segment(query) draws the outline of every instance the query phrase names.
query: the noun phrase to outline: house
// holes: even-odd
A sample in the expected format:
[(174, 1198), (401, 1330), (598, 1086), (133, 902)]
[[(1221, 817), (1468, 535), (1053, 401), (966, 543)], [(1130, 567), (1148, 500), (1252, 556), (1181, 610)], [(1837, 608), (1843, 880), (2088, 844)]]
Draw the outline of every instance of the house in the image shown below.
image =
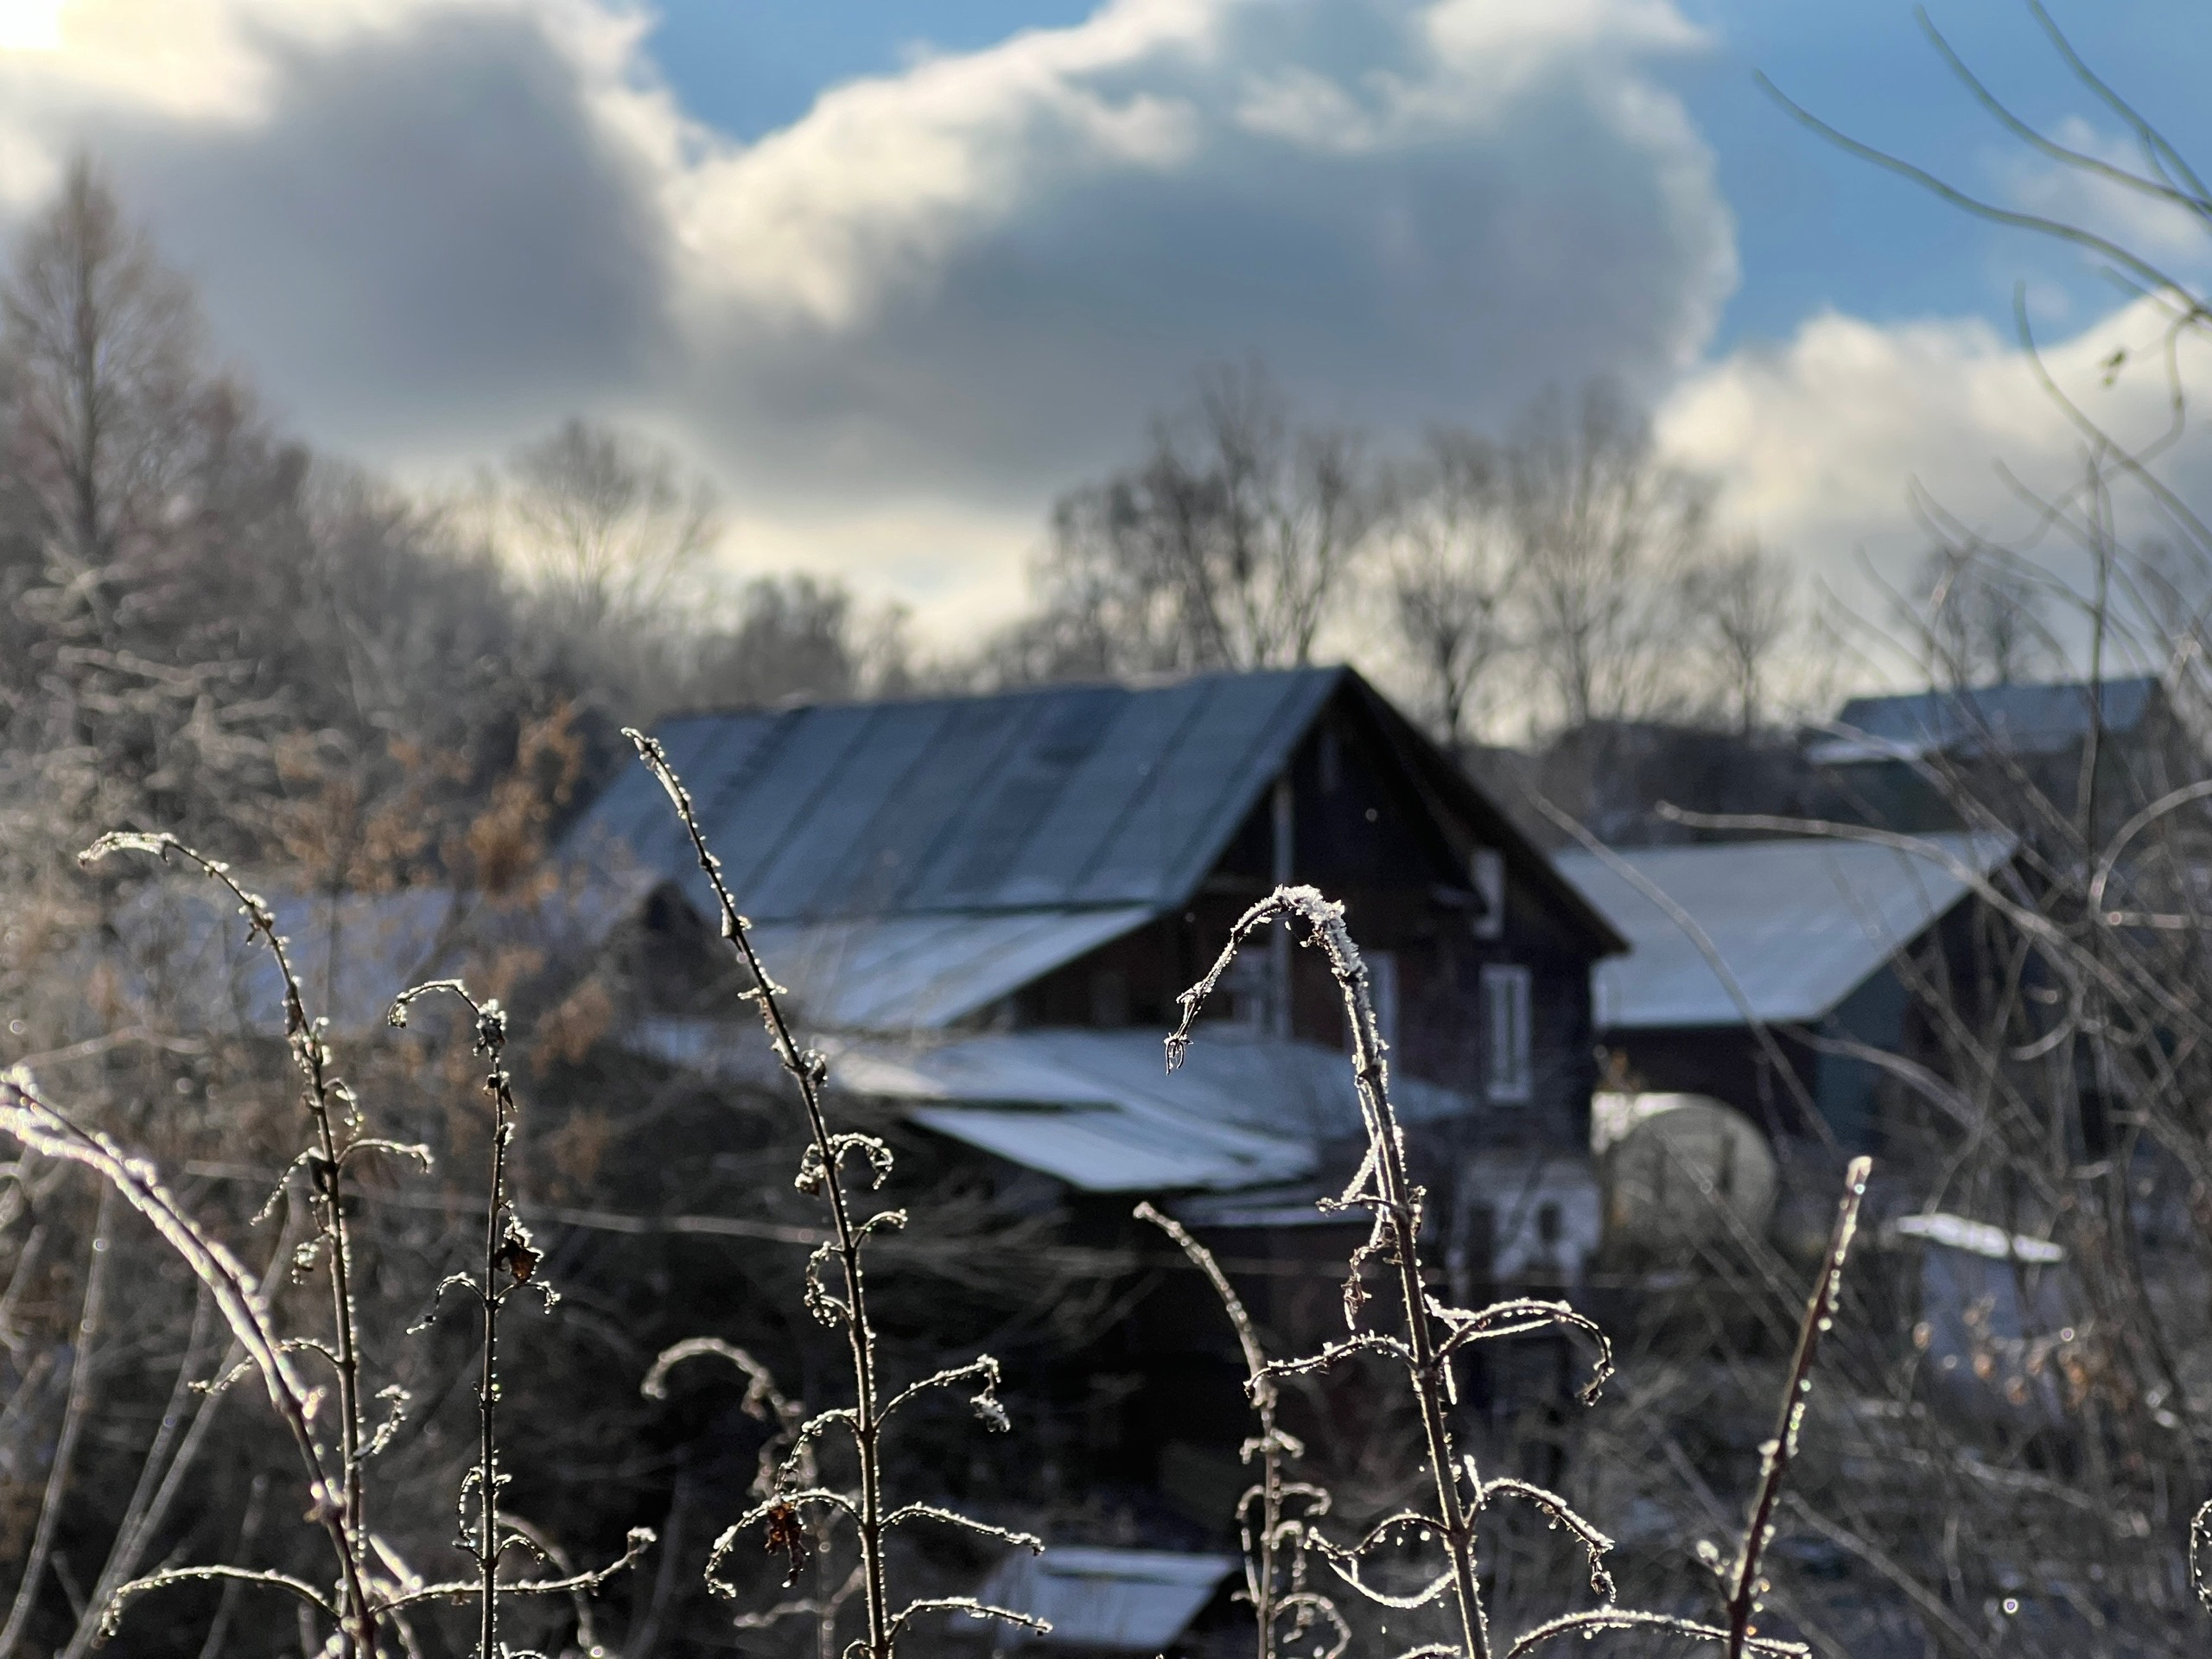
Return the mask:
[(1910, 832), (1961, 828), (1954, 796), (1962, 789), (2002, 810), (2025, 785), (2070, 815), (2079, 805), (2092, 734), (2098, 744), (2090, 778), (2097, 797), (2100, 837), (2149, 801), (2202, 774), (2202, 746), (2164, 682), (2153, 676), (2097, 680), (1948, 688), (1853, 698), (1806, 748), (1805, 760), (1822, 775), (1828, 796), (1822, 816), (1849, 817)]
[[(1359, 1133), (1337, 994), (1321, 960), (1281, 936), (1255, 939), (1236, 963), (1185, 1073), (1164, 1076), (1160, 1039), (1242, 911), (1281, 881), (1309, 882), (1347, 902), (1408, 1116), (1488, 1144), (1585, 1145), (1592, 1082), (1590, 966), (1621, 943), (1594, 909), (1430, 741), (1352, 670), (1313, 668), (1200, 676), (1166, 683), (1062, 685), (987, 696), (700, 715), (669, 721), (658, 732), (798, 1021), (835, 1057), (841, 1086), (912, 1103), (913, 1121), (988, 1155), (1088, 1193), (1167, 1193), (1251, 1187), (1313, 1177)], [(641, 770), (613, 785), (567, 839), (570, 855), (600, 864), (626, 860), (682, 887), (702, 913), (714, 903), (662, 792)], [(716, 1030), (698, 1021), (659, 1023), (665, 1051), (705, 1065)]]
[(1912, 850), (1868, 842), (1812, 836), (1560, 855), (1560, 868), (1633, 947), (1598, 969), (1598, 1025), (1615, 1063), (1637, 1089), (1707, 1096), (1738, 1109), (1778, 1136), (1818, 1135), (1801, 1112), (1808, 1100), (1844, 1152), (1874, 1150), (1880, 1134), (1880, 1053), (1905, 1054), (1912, 1040), (1910, 977), (1900, 969), (1906, 954), (1965, 908), (1975, 881), (2009, 861), (2014, 844), (2007, 837), (1941, 833), (1922, 837)]
[[(1063, 1237), (1161, 1267), (1080, 1349), (1025, 1361), (1033, 1408), (1056, 1428), (1050, 1480), (1141, 1509), (1149, 1534), (1203, 1550), (1230, 1536), (1250, 1423), (1243, 1359), (1210, 1287), (1130, 1211), (1139, 1195), (1160, 1200), (1219, 1249), (1257, 1319), (1301, 1347), (1342, 1326), (1341, 1277), (1361, 1221), (1316, 1205), (1357, 1167), (1363, 1133), (1338, 994), (1319, 953), (1263, 932), (1240, 956), (1179, 1071), (1167, 1074), (1161, 1039), (1243, 911), (1281, 882), (1308, 882), (1346, 903), (1392, 1057), (1392, 1081), (1446, 1267), (1529, 1261), (1553, 1284), (1572, 1283), (1588, 1240), (1534, 1237), (1554, 1192), (1595, 1192), (1587, 1147), (1594, 1067), (1591, 969), (1623, 942), (1593, 907), (1446, 756), (1354, 671), (1316, 667), (1128, 684), (1058, 685), (987, 696), (687, 715), (658, 729), (802, 1037), (830, 1056), (830, 1086), (890, 1109), (934, 1148), (979, 1172), (1008, 1213), (1055, 1216)], [(563, 842), (570, 857), (676, 884), (707, 915), (714, 903), (664, 794), (641, 767), (608, 788)], [(632, 1040), (694, 1075), (758, 1076), (762, 1043), (750, 1012), (719, 995), (720, 1009), (644, 1021)], [(1547, 1173), (1537, 1205), (1524, 1204), (1531, 1164)], [(1475, 1191), (1491, 1170), (1510, 1191)]]

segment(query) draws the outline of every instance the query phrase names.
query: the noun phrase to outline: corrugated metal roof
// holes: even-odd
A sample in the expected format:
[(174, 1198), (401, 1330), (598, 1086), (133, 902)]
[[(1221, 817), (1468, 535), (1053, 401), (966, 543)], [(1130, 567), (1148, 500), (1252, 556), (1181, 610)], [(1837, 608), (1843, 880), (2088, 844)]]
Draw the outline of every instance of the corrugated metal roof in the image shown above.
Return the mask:
[(908, 1114), (916, 1122), (969, 1146), (1092, 1192), (1147, 1192), (1194, 1188), (1229, 1189), (1305, 1173), (1316, 1162), (1311, 1147), (1188, 1119), (1163, 1122), (1157, 1116), (1113, 1106), (1039, 1109), (917, 1107)]
[[(1929, 852), (1916, 854), (1871, 843), (1809, 838), (1667, 847), (1614, 854), (1695, 920), (1732, 974), (1758, 1020), (1775, 1023), (1816, 1022), (1967, 893), (1967, 885), (1942, 861), (1947, 857), (1986, 874), (2012, 855), (2009, 839), (1948, 833), (1923, 837)], [(1744, 1009), (1690, 934), (1630, 880), (1589, 851), (1561, 853), (1559, 868), (1632, 944), (1630, 955), (1599, 964), (1596, 982), (1599, 1026), (1619, 1030), (1740, 1025)]]
[[(1157, 1033), (1057, 1028), (988, 1033), (944, 1045), (861, 1043), (841, 1044), (833, 1058), (831, 1084), (855, 1092), (913, 1103), (910, 1116), (938, 1132), (1090, 1192), (1236, 1189), (1300, 1179), (1317, 1168), (1322, 1145), (1360, 1134), (1359, 1104), (1346, 1056), (1313, 1044), (1289, 1042), (1236, 1027), (1204, 1026), (1182, 1068), (1169, 1075)], [(1408, 1077), (1393, 1083), (1393, 1098), (1406, 1122), (1427, 1122), (1470, 1109), (1465, 1096)]]
[[(1234, 833), (1346, 671), (1319, 668), (1202, 676), (1161, 686), (1068, 685), (977, 697), (694, 715), (668, 721), (656, 731), (697, 803), (702, 826), (747, 915), (761, 923), (929, 912), (1168, 906), (1184, 899)], [(579, 823), (567, 846), (587, 857), (608, 842), (675, 881), (709, 913), (712, 899), (656, 784), (635, 767), (623, 773)]]
[(1052, 1627), (1047, 1635), (999, 1625), (993, 1639), (1003, 1648), (1033, 1643), (1157, 1653), (1179, 1637), (1240, 1562), (1234, 1556), (1118, 1548), (1052, 1547), (1039, 1556), (1020, 1549), (1005, 1557), (976, 1592), (978, 1599), (1042, 1618)]
[(1810, 746), (1808, 756), (1819, 764), (1840, 764), (1888, 759), (1917, 759), (1938, 753), (1969, 755), (1991, 751), (2033, 755), (2060, 751), (2085, 737), (2096, 714), (2108, 731), (2128, 733), (2141, 723), (2162, 693), (2161, 682), (2152, 676), (2087, 682), (1998, 685), (1857, 698), (1846, 702), (1834, 724), (1837, 734)]
[(752, 930), (757, 948), (776, 981), (791, 989), (794, 1012), (810, 1027), (823, 1030), (896, 1032), (940, 1028), (975, 1014), (1040, 976), (1142, 924), (1154, 913), (1149, 906), (1121, 906), (1094, 910), (1019, 911), (977, 915), (929, 914), (810, 923), (769, 923)]

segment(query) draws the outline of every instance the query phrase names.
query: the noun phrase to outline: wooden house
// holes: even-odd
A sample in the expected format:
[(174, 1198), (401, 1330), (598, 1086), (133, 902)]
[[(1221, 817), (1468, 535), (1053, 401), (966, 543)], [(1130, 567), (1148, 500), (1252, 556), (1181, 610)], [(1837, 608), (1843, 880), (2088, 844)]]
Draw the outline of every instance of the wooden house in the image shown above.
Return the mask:
[[(1243, 1482), (1236, 1450), (1249, 1433), (1241, 1359), (1209, 1289), (1130, 1210), (1140, 1196), (1180, 1213), (1220, 1250), (1277, 1341), (1303, 1345), (1342, 1325), (1339, 1283), (1360, 1223), (1316, 1206), (1357, 1165), (1361, 1131), (1338, 995), (1319, 953), (1262, 933), (1239, 959), (1180, 1071), (1166, 1073), (1161, 1039), (1241, 912), (1281, 882), (1309, 883), (1346, 903), (1391, 1052), (1393, 1090), (1432, 1195), (1433, 1245), (1458, 1280), (1488, 1281), (1492, 1262), (1534, 1259), (1518, 1236), (1539, 1226), (1514, 1210), (1523, 1162), (1588, 1172), (1593, 964), (1623, 943), (1598, 912), (1436, 747), (1353, 671), (1319, 668), (1201, 676), (1164, 683), (1061, 685), (989, 696), (686, 715), (658, 730), (803, 1034), (830, 1056), (830, 1085), (887, 1104), (934, 1144), (988, 1171), (1006, 1204), (1062, 1214), (1071, 1240), (1145, 1251), (1165, 1269), (1152, 1290), (1040, 1382), (1068, 1428), (1052, 1460), (1071, 1491), (1133, 1483), (1218, 1541)], [(659, 789), (640, 770), (614, 785), (577, 825), (566, 849), (600, 866), (630, 860), (711, 912), (710, 899)], [(732, 1008), (651, 1021), (641, 1037), (664, 1056), (709, 1072), (760, 1050), (758, 1022)], [(1570, 1284), (1595, 1231), (1585, 1224), (1543, 1261), (1549, 1287)], [(1572, 1202), (1543, 1213), (1594, 1217), (1595, 1204)]]
[[(1186, 1080), (1161, 1076), (1160, 1039), (1242, 911), (1281, 881), (1308, 882), (1346, 903), (1411, 1116), (1453, 1118), (1484, 1144), (1585, 1145), (1592, 1079), (1590, 968), (1621, 942), (1593, 908), (1431, 742), (1353, 671), (1319, 668), (1197, 677), (1162, 684), (1055, 686), (989, 696), (690, 715), (657, 733), (697, 801), (705, 832), (801, 1022), (837, 1054), (845, 1086), (908, 1101), (932, 1128), (1084, 1192), (1153, 1192), (1244, 1188), (1314, 1173), (1330, 1141), (1355, 1134), (1338, 996), (1319, 957), (1281, 938), (1256, 939), (1230, 973)], [(566, 843), (571, 855), (602, 863), (626, 859), (681, 886), (703, 912), (712, 900), (658, 788), (642, 772), (624, 776), (592, 808)], [(701, 1036), (670, 1029), (674, 1047)]]

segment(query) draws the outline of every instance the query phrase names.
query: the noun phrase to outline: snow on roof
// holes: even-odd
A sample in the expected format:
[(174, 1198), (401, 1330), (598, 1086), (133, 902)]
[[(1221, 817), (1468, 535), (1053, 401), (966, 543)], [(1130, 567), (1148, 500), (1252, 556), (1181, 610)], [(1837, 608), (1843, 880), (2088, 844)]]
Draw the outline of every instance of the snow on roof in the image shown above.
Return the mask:
[[(909, 1102), (912, 1120), (980, 1149), (1092, 1192), (1238, 1189), (1294, 1180), (1314, 1173), (1324, 1144), (1355, 1138), (1362, 1130), (1357, 1091), (1347, 1057), (1336, 1051), (1218, 1023), (1202, 1026), (1181, 1069), (1167, 1074), (1160, 1034), (1148, 1031), (1051, 1028), (987, 1033), (942, 1045), (842, 1044), (832, 1058), (832, 1084), (858, 1093)], [(1392, 1097), (1405, 1122), (1433, 1121), (1471, 1108), (1465, 1096), (1409, 1077), (1393, 1080)]]
[(2010, 1233), (2000, 1227), (1944, 1212), (1932, 1212), (1897, 1218), (1889, 1224), (1886, 1231), (1895, 1236), (1922, 1240), (1992, 1260), (2053, 1265), (2066, 1259), (2063, 1248), (2052, 1241)]
[(755, 946), (779, 981), (791, 989), (793, 1007), (810, 1025), (832, 1030), (892, 1032), (943, 1028), (978, 1012), (1023, 986), (1143, 924), (1155, 912), (1145, 906), (1104, 908), (868, 918), (811, 923), (766, 923), (751, 930)]
[(1052, 1547), (1039, 1556), (1019, 1548), (1004, 1558), (977, 1592), (977, 1599), (1038, 1617), (1052, 1627), (1046, 1635), (1001, 1626), (996, 1641), (1007, 1648), (1029, 1642), (1157, 1653), (1178, 1638), (1239, 1563), (1236, 1556), (1123, 1548)]
[[(1820, 836), (1691, 845), (1596, 854), (1573, 849), (1559, 855), (1560, 868), (1632, 944), (1630, 955), (1602, 962), (1595, 970), (1599, 1024), (1615, 1030), (1738, 1026), (1747, 1017), (1779, 1024), (1816, 1022), (1968, 893), (1962, 870), (1986, 875), (2011, 856), (2012, 841), (1990, 835), (1938, 834), (1918, 838), (1913, 849)], [(1695, 922), (1736, 982), (1732, 991), (1689, 931), (1643, 888), (1648, 882)]]

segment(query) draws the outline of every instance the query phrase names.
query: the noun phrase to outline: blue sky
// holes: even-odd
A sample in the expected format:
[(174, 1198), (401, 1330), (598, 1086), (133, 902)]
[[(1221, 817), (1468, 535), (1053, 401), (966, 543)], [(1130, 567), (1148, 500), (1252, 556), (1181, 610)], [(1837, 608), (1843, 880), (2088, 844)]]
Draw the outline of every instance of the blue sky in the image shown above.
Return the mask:
[[(1836, 150), (1795, 124), (1756, 83), (1760, 74), (1832, 124), (1968, 185), (1986, 186), (2018, 152), (1942, 64), (1907, 0), (1813, 3), (1784, 0), (1684, 0), (1681, 11), (1711, 36), (1711, 50), (1668, 70), (1718, 157), (1720, 186), (1734, 213), (1743, 279), (1723, 313), (1714, 347), (1784, 336), (1806, 316), (1827, 307), (1880, 322), (1924, 315), (1979, 315), (2010, 332), (2016, 283), (2030, 282), (2047, 317), (2061, 295), (2074, 311), (2103, 305), (2111, 289), (2082, 259), (2024, 232), (1979, 224), (1906, 182)], [(863, 0), (660, 0), (647, 49), (693, 114), (747, 141), (800, 119), (823, 88), (857, 77), (893, 73), (921, 53), (975, 51), (1024, 29), (1069, 27), (1092, 13), (1090, 0), (950, 0), (888, 4)], [(2196, 10), (2172, 0), (2058, 1), (2054, 19), (2146, 116), (2196, 154), (2212, 129), (2202, 92), (2212, 40)], [(1930, 7), (1930, 19), (1975, 70), (2022, 115), (2046, 124), (2092, 108), (2021, 0), (1956, 0)]]
[[(273, 416), (326, 447), (429, 483), (460, 477), (573, 412), (640, 426), (674, 444), (725, 490), (735, 569), (811, 568), (914, 607), (925, 633), (955, 639), (1016, 609), (1055, 494), (1128, 459), (1205, 363), (1261, 355), (1315, 417), (1361, 423), (1386, 450), (1440, 420), (1501, 430), (1535, 397), (1604, 374), (1644, 400), (1667, 452), (1716, 479), (1722, 520), (1835, 586), (1905, 569), (1927, 544), (1911, 494), (1924, 490), (1978, 533), (2011, 534), (2022, 511), (1996, 466), (2041, 480), (2075, 468), (2077, 436), (2032, 382), (2013, 334), (2018, 283), (2054, 367), (2124, 434), (2161, 418), (2165, 388), (2136, 369), (2106, 388), (2097, 367), (2118, 346), (2142, 362), (2158, 327), (2072, 251), (1975, 221), (1804, 132), (1757, 86), (1760, 72), (1833, 123), (2001, 202), (2089, 218), (2200, 277), (2211, 245), (2198, 228), (2075, 181), (2008, 138), (1952, 79), (1902, 0), (0, 0), (0, 219), (33, 212), (72, 146), (89, 145), (202, 296), (217, 344), (263, 387)], [(2082, 51), (2183, 147), (2212, 153), (2200, 96), (2212, 25), (2179, 0), (2068, 0), (2055, 9)], [(1935, 21), (2022, 115), (2097, 148), (2119, 134), (2013, 0), (1942, 0)]]

